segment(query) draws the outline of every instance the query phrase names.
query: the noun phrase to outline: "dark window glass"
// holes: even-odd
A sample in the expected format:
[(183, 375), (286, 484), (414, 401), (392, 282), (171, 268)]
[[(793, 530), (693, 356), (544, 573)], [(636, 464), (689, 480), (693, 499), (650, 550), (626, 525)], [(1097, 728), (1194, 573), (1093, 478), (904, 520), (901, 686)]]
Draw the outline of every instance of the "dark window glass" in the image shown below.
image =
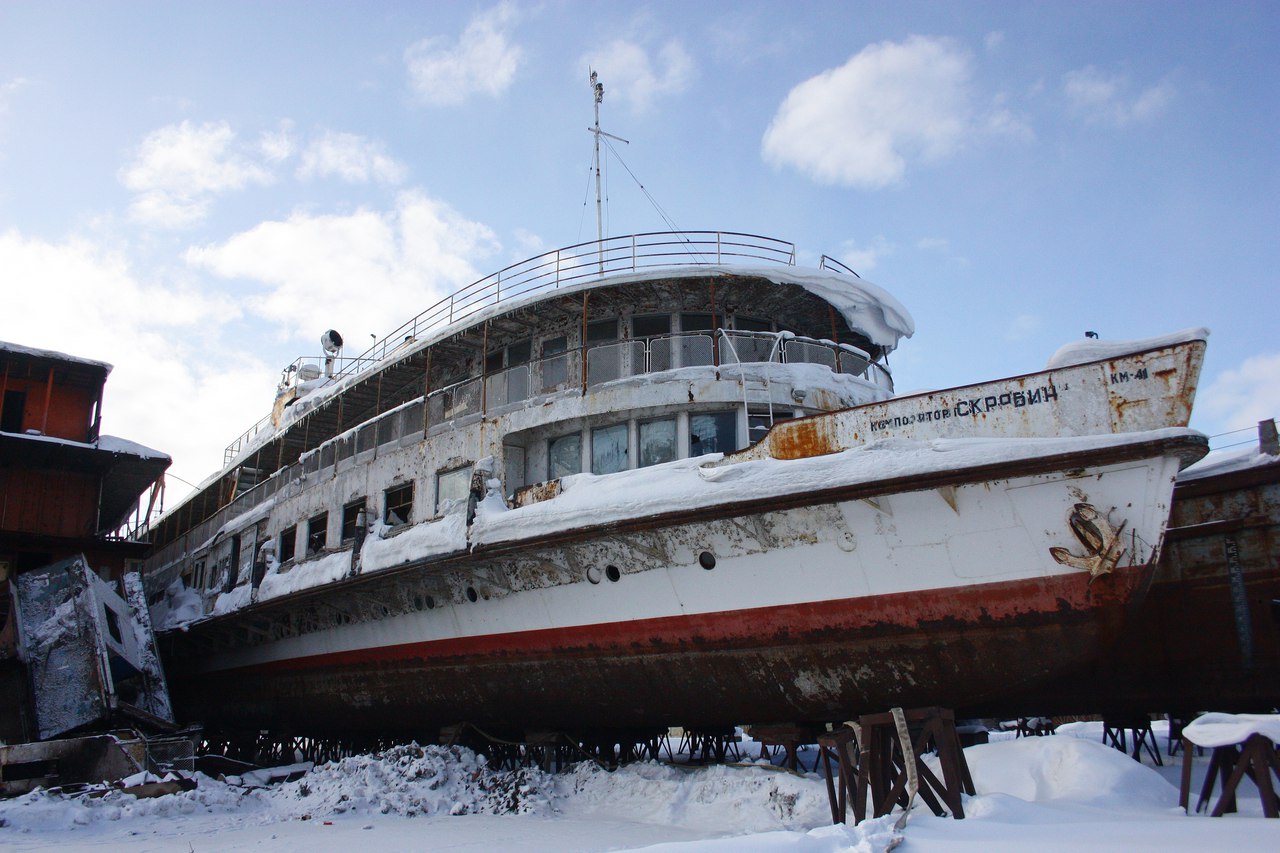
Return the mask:
[(567, 340), (566, 336), (560, 336), (558, 337), (545, 340), (542, 345), (542, 351), (544, 357), (562, 353), (567, 350)]
[(618, 340), (618, 322), (616, 318), (589, 322), (587, 330), (587, 344)]
[(726, 453), (735, 450), (737, 445), (736, 438), (737, 416), (735, 412), (718, 412), (705, 414), (695, 414), (690, 416), (690, 457), (716, 452)]
[(771, 321), (764, 319), (745, 317), (741, 315), (736, 315), (734, 319), (734, 324), (736, 329), (745, 331), (768, 332), (772, 331), (772, 325)]
[(632, 318), (633, 338), (639, 338), (670, 334), (671, 329), (671, 315), (657, 315), (636, 316)]
[(712, 315), (709, 313), (683, 313), (681, 316), (681, 330), (686, 332), (691, 331), (707, 331), (713, 329)]
[(513, 344), (508, 347), (507, 356), (507, 367), (513, 367), (528, 363), (530, 361), (532, 348), (531, 341), (526, 340)]
[(284, 562), (293, 558), (295, 554), (297, 530), (297, 526), (292, 526), (281, 532), (280, 536), (279, 557), (280, 561)]
[(327, 546), (327, 511), (311, 518), (308, 522), (307, 555), (311, 556), (320, 552)]
[(6, 390), (3, 397), (3, 408), (0, 412), (0, 431), (16, 433), (21, 433), (23, 429), (25, 401), (26, 394), (22, 391)]
[(356, 530), (359, 513), (364, 509), (366, 501), (364, 497), (344, 505), (342, 522), (341, 541), (345, 543), (354, 539)]
[(498, 350), (487, 354), (485, 362), (485, 370), (486, 374), (490, 374), (499, 372), (503, 369), (504, 363), (504, 355), (503, 350)]
[(413, 481), (393, 487), (385, 491), (385, 505), (384, 522), (389, 525), (396, 526), (408, 523), (411, 519), (413, 503)]

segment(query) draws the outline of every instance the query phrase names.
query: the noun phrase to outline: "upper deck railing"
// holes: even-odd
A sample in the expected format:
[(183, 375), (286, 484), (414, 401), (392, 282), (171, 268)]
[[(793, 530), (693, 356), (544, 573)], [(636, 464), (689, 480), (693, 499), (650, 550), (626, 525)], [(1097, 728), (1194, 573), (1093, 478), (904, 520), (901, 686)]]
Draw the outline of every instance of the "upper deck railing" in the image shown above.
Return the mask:
[[(334, 380), (364, 371), (385, 359), (388, 355), (427, 334), (470, 317), (487, 308), (540, 291), (553, 290), (584, 281), (660, 267), (718, 265), (729, 263), (760, 262), (792, 267), (797, 263), (794, 243), (763, 236), (733, 232), (695, 231), (691, 232), (655, 232), (607, 238), (552, 250), (508, 266), (461, 288), (423, 311), (354, 357), (335, 357), (332, 367)], [(270, 421), (269, 415), (241, 434), (225, 450), (225, 461), (229, 464)], [(823, 254), (818, 268), (857, 276), (849, 267)], [(324, 356), (297, 358), (286, 370), (299, 368), (305, 362), (324, 362)]]

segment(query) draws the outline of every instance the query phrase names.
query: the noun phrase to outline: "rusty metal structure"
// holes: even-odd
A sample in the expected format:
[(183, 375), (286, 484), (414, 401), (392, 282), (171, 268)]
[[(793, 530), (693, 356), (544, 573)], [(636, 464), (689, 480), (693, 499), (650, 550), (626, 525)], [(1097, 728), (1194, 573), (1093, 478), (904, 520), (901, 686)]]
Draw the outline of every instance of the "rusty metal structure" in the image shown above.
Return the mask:
[[(46, 698), (33, 691), (31, 660), (37, 624), (28, 621), (23, 638), (22, 611), (31, 619), (50, 601), (53, 590), (115, 587), (98, 598), (120, 601), (129, 596), (124, 578), (137, 569), (150, 546), (140, 531), (142, 518), (155, 506), (170, 459), (165, 454), (101, 433), (103, 389), (112, 366), (103, 362), (0, 341), (0, 740), (15, 742), (59, 733), (45, 725), (35, 707)], [(83, 671), (90, 677), (79, 685), (83, 701), (110, 716), (110, 698), (115, 695), (94, 667)], [(139, 582), (135, 609), (147, 617)], [(96, 654), (100, 647), (93, 639), (83, 654)], [(86, 604), (85, 626), (95, 618)], [(132, 617), (124, 617), (124, 629), (132, 630)]]

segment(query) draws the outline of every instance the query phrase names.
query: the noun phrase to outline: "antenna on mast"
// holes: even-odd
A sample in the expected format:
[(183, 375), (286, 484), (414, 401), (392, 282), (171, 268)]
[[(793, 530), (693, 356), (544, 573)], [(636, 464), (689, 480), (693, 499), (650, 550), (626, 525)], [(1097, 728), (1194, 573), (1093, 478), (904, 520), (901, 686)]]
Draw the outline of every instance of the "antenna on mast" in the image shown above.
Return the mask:
[(597, 217), (598, 262), (601, 275), (603, 274), (603, 229), (601, 179), (600, 139), (603, 135), (629, 145), (629, 141), (600, 130), (600, 107), (604, 94), (604, 86), (598, 79), (598, 73), (591, 69), (589, 79), (594, 98), (594, 126), (587, 129), (594, 135), (594, 148), (593, 163), (595, 178)]

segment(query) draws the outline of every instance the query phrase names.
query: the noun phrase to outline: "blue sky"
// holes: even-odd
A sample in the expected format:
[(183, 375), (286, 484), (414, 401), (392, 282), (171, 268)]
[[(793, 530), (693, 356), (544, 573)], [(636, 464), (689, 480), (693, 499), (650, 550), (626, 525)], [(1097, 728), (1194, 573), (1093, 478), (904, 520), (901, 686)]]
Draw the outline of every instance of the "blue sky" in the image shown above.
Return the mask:
[[(540, 250), (593, 239), (589, 67), (604, 82), (603, 128), (630, 141), (619, 153), (678, 228), (751, 232), (796, 242), (802, 261), (832, 254), (897, 296), (914, 315), (917, 331), (891, 358), (900, 391), (947, 386), (1037, 370), (1058, 346), (1094, 329), (1107, 339), (1143, 338), (1201, 324), (1213, 330), (1194, 426), (1215, 434), (1280, 413), (1276, 294), (1280, 254), (1280, 7), (1274, 3), (579, 3), (121, 3), (0, 2), (0, 338), (112, 362), (104, 429), (172, 453), (175, 475), (197, 482), (219, 465), (224, 445), (268, 410), (279, 371), (333, 326), (354, 342), (388, 332), (442, 294)], [(668, 228), (625, 169), (607, 162), (607, 232), (615, 235)]]

